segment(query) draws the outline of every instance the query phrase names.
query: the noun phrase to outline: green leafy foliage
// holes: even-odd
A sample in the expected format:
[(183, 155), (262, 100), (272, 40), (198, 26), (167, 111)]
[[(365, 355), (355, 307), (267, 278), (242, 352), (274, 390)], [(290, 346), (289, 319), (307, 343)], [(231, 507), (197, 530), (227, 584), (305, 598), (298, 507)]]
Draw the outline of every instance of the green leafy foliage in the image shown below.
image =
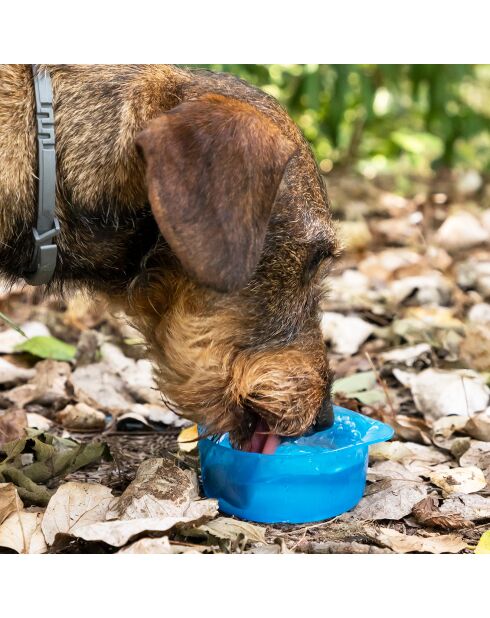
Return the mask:
[(490, 170), (490, 65), (323, 65), (319, 64), (295, 65), (258, 65), (222, 64), (218, 65), (203, 65), (213, 70), (233, 73), (260, 87), (280, 100), (295, 119), (312, 145), (323, 170), (328, 172), (333, 164), (356, 165), (369, 176), (378, 172), (397, 171), (427, 172), (431, 167), (469, 165), (483, 171)]
[(49, 481), (62, 477), (104, 457), (110, 458), (109, 450), (106, 444), (101, 442), (93, 442), (89, 444), (83, 444), (71, 439), (60, 438), (54, 435), (31, 429), (27, 429), (27, 437), (4, 444), (0, 449), (0, 483), (11, 482), (17, 487), (20, 497), (26, 502), (43, 506), (47, 504), (53, 492), (44, 485)]
[(66, 343), (54, 337), (48, 336), (37, 336), (27, 340), (16, 346), (16, 351), (29, 353), (37, 357), (45, 359), (51, 359), (61, 361), (71, 361), (75, 357), (76, 351), (76, 347)]

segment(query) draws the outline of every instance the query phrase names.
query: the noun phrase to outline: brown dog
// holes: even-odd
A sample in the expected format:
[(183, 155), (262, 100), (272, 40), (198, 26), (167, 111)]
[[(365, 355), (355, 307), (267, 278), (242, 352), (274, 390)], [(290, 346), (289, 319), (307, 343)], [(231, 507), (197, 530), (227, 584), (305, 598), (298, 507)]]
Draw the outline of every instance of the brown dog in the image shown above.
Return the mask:
[[(202, 71), (187, 71), (169, 66), (61, 66), (49, 66), (53, 85), (58, 168), (57, 213), (61, 223), (58, 264), (50, 290), (83, 286), (107, 296), (113, 304), (129, 313), (148, 341), (150, 354), (156, 365), (161, 389), (189, 419), (205, 424), (211, 433), (230, 431), (235, 444), (249, 448), (255, 431), (266, 430), (279, 435), (299, 435), (318, 422), (325, 426), (331, 422), (330, 373), (317, 317), (321, 281), (337, 248), (326, 192), (311, 151), (296, 126), (274, 99), (235, 77)], [(35, 220), (37, 158), (34, 96), (31, 70), (29, 65), (0, 65), (0, 272), (10, 280), (18, 279), (29, 266), (33, 249), (31, 230)]]

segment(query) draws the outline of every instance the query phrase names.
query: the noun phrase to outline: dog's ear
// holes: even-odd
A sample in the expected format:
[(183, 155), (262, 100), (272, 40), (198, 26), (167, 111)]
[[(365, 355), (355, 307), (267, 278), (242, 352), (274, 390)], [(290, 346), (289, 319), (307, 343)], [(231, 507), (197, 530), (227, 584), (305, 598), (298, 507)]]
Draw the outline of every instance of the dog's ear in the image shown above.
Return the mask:
[(149, 123), (148, 127), (137, 136), (137, 145), (142, 149), (147, 165), (147, 182), (151, 207), (162, 234), (188, 273), (202, 283), (220, 291), (230, 291), (238, 289), (246, 284), (258, 264), (274, 200), (287, 163), (294, 150), (293, 145), (265, 115), (246, 103), (224, 96), (211, 94), (183, 103)]

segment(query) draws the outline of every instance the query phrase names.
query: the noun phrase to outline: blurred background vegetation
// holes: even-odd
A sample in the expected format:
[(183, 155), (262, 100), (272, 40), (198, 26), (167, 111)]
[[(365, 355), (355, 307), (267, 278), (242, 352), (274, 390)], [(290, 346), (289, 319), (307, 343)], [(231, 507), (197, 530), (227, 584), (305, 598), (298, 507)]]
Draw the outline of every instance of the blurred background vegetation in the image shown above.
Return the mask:
[(484, 173), (490, 172), (490, 65), (379, 65), (263, 64), (196, 65), (235, 74), (258, 86), (278, 99), (288, 110), (311, 143), (323, 171), (327, 173), (334, 167), (354, 167), (368, 178), (387, 173), (425, 174), (447, 168), (469, 168)]

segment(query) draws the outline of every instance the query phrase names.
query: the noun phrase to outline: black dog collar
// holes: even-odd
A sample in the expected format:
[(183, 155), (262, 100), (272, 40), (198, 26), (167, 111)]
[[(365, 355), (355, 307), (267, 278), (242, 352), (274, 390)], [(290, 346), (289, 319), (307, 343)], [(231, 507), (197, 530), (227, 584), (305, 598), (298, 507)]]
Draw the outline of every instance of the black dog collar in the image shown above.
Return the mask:
[(53, 102), (51, 79), (47, 71), (39, 69), (38, 65), (32, 65), (33, 77), (35, 90), (38, 152), (38, 201), (37, 224), (33, 229), (34, 251), (32, 262), (28, 272), (24, 273), (24, 278), (30, 285), (40, 285), (48, 283), (51, 279), (56, 268), (57, 256), (57, 247), (53, 241), (60, 231), (59, 221), (55, 215), (56, 183), (56, 159)]

